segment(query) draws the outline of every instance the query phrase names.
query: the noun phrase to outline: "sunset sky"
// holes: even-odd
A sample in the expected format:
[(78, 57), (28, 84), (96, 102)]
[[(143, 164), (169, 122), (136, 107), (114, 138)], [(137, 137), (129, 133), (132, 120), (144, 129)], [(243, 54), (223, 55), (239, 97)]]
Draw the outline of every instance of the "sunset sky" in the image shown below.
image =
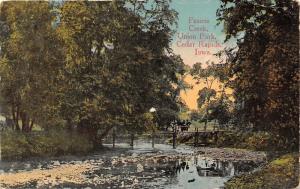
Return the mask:
[[(220, 5), (219, 1), (211, 0), (177, 0), (172, 2), (173, 8), (179, 13), (178, 18), (178, 24), (177, 35), (174, 37), (172, 46), (175, 53), (180, 55), (186, 65), (192, 66), (194, 63), (199, 62), (213, 61), (217, 63), (220, 61), (216, 56), (212, 55), (225, 47), (224, 41), (225, 35), (222, 30), (222, 25), (217, 26), (216, 11)], [(185, 47), (178, 46), (178, 41), (181, 41), (178, 37), (178, 33), (182, 33), (199, 36), (200, 33), (204, 33), (211, 34), (215, 35), (216, 39), (212, 41), (217, 41), (222, 44), (222, 48), (201, 48), (206, 51), (206, 50), (210, 51), (211, 55), (195, 55), (195, 47)], [(193, 85), (193, 89), (181, 92), (181, 96), (187, 105), (191, 109), (197, 109), (197, 105), (198, 91), (205, 86), (202, 82), (197, 86), (191, 76), (186, 77), (186, 82)], [(207, 20), (210, 22), (207, 24), (194, 24), (189, 22), (190, 18), (195, 19), (203, 20)], [(209, 31), (190, 31), (197, 26), (204, 26)], [(215, 82), (214, 89), (218, 89), (219, 84)], [(194, 40), (188, 40), (190, 41), (194, 41), (196, 45), (199, 40), (198, 39)]]

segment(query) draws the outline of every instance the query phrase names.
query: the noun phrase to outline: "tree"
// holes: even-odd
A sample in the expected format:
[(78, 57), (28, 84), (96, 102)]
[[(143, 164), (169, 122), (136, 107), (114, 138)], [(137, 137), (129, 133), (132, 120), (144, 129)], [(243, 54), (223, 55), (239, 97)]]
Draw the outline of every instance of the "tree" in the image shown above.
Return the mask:
[(1, 103), (8, 111), (14, 122), (14, 129), (26, 132), (31, 131), (34, 123), (43, 124), (49, 124), (50, 122), (44, 123), (45, 120), (54, 120), (58, 112), (56, 107), (56, 96), (54, 90), (59, 73), (61, 61), (61, 55), (58, 51), (59, 47), (54, 28), (52, 24), (55, 19), (55, 15), (51, 12), (52, 6), (49, 2), (20, 2), (16, 3), (10, 2), (3, 2), (1, 6), (0, 17), (0, 48), (1, 46), (0, 57), (1, 93), (3, 99)]
[(210, 113), (209, 115), (209, 119), (212, 120), (218, 121), (218, 123), (222, 128), (222, 125), (226, 124), (230, 121), (231, 117), (230, 107), (232, 103), (226, 95), (222, 94), (221, 94), (220, 98), (219, 98), (215, 100), (211, 101), (210, 105), (208, 108)]
[(171, 122), (175, 120), (178, 120), (178, 112), (171, 109), (166, 108), (162, 108), (158, 110), (156, 114), (156, 120), (155, 120), (158, 124), (159, 127), (160, 125), (160, 129), (164, 129), (169, 127)]
[(59, 35), (64, 42), (64, 51), (66, 55), (66, 68), (64, 78), (66, 84), (62, 101), (62, 114), (65, 119), (77, 126), (81, 130), (88, 133), (93, 141), (97, 142), (114, 127), (132, 132), (143, 131), (151, 118), (148, 113), (151, 106), (159, 110), (163, 108), (178, 112), (178, 84), (181, 76), (184, 72), (183, 65), (181, 58), (173, 54), (170, 48), (171, 37), (173, 33), (172, 26), (176, 18), (175, 12), (169, 8), (169, 1), (153, 1), (150, 9), (146, 8), (143, 3), (133, 1), (114, 1), (112, 2), (65, 2), (61, 8), (61, 14), (59, 26)]
[[(1, 70), (1, 92), (3, 103), (7, 107), (15, 121), (15, 128), (30, 131), (34, 123), (47, 127), (58, 124), (64, 124), (71, 129), (76, 127), (80, 132), (87, 133), (95, 144), (103, 138), (113, 127), (118, 126), (119, 131), (142, 132), (153, 119), (148, 113), (149, 107), (155, 107), (159, 111), (168, 110), (165, 115), (161, 114), (161, 120), (174, 115), (179, 109), (178, 103), (180, 102), (179, 93), (183, 85), (182, 79), (185, 72), (182, 59), (173, 53), (170, 47), (176, 21), (177, 13), (170, 8), (169, 1), (154, 0), (148, 3), (152, 6), (147, 6), (140, 1), (126, 1), (98, 2), (64, 2), (60, 3), (38, 2), (3, 3), (0, 16), (1, 32)], [(19, 126), (19, 119), (22, 123), (22, 127)]]
[(294, 147), (298, 148), (298, 141), (299, 89), (298, 91), (299, 67), (299, 46), (298, 42), (299, 38), (298, 26), (299, 12), (297, 3), (291, 0), (271, 1), (267, 0), (263, 1), (253, 0), (248, 1), (226, 0), (222, 0), (221, 6), (217, 13), (220, 21), (224, 23), (226, 34), (226, 40), (233, 38), (237, 38), (237, 48), (226, 51), (230, 57), (229, 62), (234, 83), (235, 97), (239, 105), (237, 109), (245, 125), (252, 125), (253, 129), (259, 131), (270, 131), (278, 140), (277, 146), (283, 146), (288, 144)]
[(190, 119), (193, 121), (199, 121), (202, 119), (202, 115), (198, 112), (200, 111), (192, 110), (190, 114)]
[(201, 63), (197, 63), (193, 65), (193, 67), (190, 71), (190, 72), (193, 77), (193, 78), (197, 80), (196, 84), (199, 84), (202, 80), (206, 86), (198, 92), (198, 96), (199, 96), (197, 100), (198, 106), (200, 108), (206, 106), (205, 109), (205, 113), (204, 117), (205, 123), (204, 130), (206, 130), (207, 126), (208, 119), (209, 113), (209, 108), (211, 100), (216, 97), (217, 92), (212, 88), (214, 83), (217, 79), (216, 70), (216, 65), (212, 62), (206, 62), (206, 68), (203, 68), (202, 64)]

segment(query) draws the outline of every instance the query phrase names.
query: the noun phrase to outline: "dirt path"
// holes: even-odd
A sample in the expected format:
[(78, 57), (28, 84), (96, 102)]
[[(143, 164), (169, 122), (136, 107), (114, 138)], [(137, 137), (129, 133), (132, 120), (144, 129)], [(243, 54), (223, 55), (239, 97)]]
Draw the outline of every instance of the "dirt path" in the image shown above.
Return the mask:
[(73, 164), (59, 165), (55, 166), (50, 169), (43, 169), (45, 170), (38, 169), (10, 174), (1, 174), (0, 179), (1, 187), (16, 187), (21, 186), (29, 182), (37, 182), (37, 189), (45, 185), (50, 185), (54, 186), (59, 184), (68, 182), (78, 184), (84, 183), (85, 179), (83, 173), (91, 170), (96, 166), (88, 162), (80, 164)]

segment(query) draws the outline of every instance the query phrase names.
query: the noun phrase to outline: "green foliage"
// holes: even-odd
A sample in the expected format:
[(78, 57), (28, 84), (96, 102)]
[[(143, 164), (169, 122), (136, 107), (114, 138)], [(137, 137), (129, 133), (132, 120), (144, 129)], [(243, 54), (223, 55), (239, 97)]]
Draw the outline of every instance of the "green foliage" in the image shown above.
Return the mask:
[[(241, 1), (237, 0), (221, 0), (221, 6), (217, 13), (220, 22), (224, 23), (226, 34), (226, 40), (237, 38), (237, 44), (236, 48), (224, 50), (227, 57), (227, 62), (230, 66), (230, 71), (232, 78), (232, 84), (237, 105), (236, 109), (238, 119), (246, 126), (252, 127), (256, 131), (270, 131), (280, 141), (284, 141), (285, 145), (292, 145), (298, 149), (299, 137), (299, 129), (298, 125), (299, 109), (299, 82), (299, 42), (299, 33), (298, 29), (299, 21), (299, 7), (296, 1), (289, 0), (275, 1), (271, 1), (267, 0), (263, 1), (257, 0)], [(273, 145), (283, 145), (278, 142)]]
[[(235, 131), (229, 132), (229, 131), (221, 134), (218, 139), (216, 146), (221, 147), (227, 147), (242, 148), (251, 150), (266, 151), (277, 151), (275, 150), (288, 151), (293, 150), (294, 147), (291, 145), (287, 146), (285, 145), (285, 141), (280, 140), (280, 139), (272, 134), (272, 132), (253, 132)], [(278, 143), (275, 145), (273, 144)]]
[[(5, 107), (6, 114), (13, 119), (16, 130), (31, 131), (34, 123), (52, 125), (59, 119), (58, 114), (58, 107), (56, 89), (59, 72), (62, 65), (61, 60), (61, 53), (59, 46), (59, 42), (52, 24), (55, 19), (55, 14), (51, 11), (52, 7), (48, 2), (20, 2), (16, 3), (8, 2), (1, 3), (0, 20), (1, 25), (0, 30), (0, 45), (1, 49), (0, 58), (0, 73), (1, 77), (0, 88), (2, 98), (1, 105)], [(18, 125), (20, 121), (23, 125)]]
[(192, 121), (198, 121), (202, 119), (202, 116), (200, 112), (195, 110), (192, 110), (189, 116)]
[(215, 97), (216, 97), (216, 91), (214, 89), (210, 89), (210, 88), (205, 87), (198, 92), (198, 96), (199, 96), (197, 100), (198, 106), (199, 108), (205, 105), (206, 102)]
[(157, 120), (161, 126), (171, 119), (178, 110), (180, 79), (184, 72), (182, 60), (171, 51), (170, 44), (173, 33), (172, 28), (176, 18), (176, 14), (169, 6), (169, 1), (152, 1), (153, 7), (145, 7), (141, 4), (131, 1), (126, 1), (127, 5), (122, 1), (114, 2), (65, 2), (61, 8), (61, 18), (58, 33), (64, 44), (64, 51), (66, 55), (66, 73), (63, 78), (66, 84), (62, 101), (62, 115), (66, 120), (70, 120), (74, 125), (78, 125), (79, 129), (87, 130), (91, 133), (102, 131), (100, 137), (105, 135), (113, 126), (136, 132), (144, 130), (149, 121), (146, 115), (151, 107), (155, 107), (160, 112)]
[(157, 114), (156, 119), (156, 120), (159, 125), (160, 126), (164, 127), (169, 126), (171, 122), (178, 119), (178, 112), (171, 109), (166, 108), (162, 108), (158, 110), (156, 116)]
[(245, 139), (245, 143), (246, 143), (248, 148), (254, 150), (269, 150), (273, 148), (274, 142), (276, 142), (275, 138), (269, 133), (265, 132), (258, 132), (249, 137)]
[[(136, 1), (125, 1), (99, 2), (65, 2), (61, 3), (49, 2), (23, 2), (17, 3), (5, 2), (1, 3), (0, 22), (0, 40), (1, 52), (0, 56), (1, 94), (1, 105), (5, 106), (6, 114), (14, 120), (16, 130), (31, 131), (34, 124), (44, 127), (46, 130), (58, 125), (67, 127), (71, 129), (76, 127), (80, 130), (91, 135), (90, 139), (96, 141), (105, 136), (116, 125), (121, 130), (140, 132), (146, 129), (152, 119), (147, 114), (151, 106), (156, 108), (161, 114), (157, 120), (162, 126), (175, 117), (179, 109), (178, 104), (180, 100), (179, 96), (180, 90), (187, 86), (182, 82), (185, 69), (181, 58), (174, 54), (170, 46), (178, 14), (170, 6), (170, 2), (154, 0), (150, 2), (152, 6), (147, 6)], [(20, 120), (23, 125), (18, 125)]]
[(219, 136), (217, 141), (216, 146), (221, 147), (242, 147), (241, 144), (243, 144), (245, 139), (244, 134), (243, 134), (239, 132), (224, 132)]
[(85, 154), (92, 150), (93, 146), (87, 137), (83, 135), (76, 133), (70, 133), (64, 130), (52, 130), (47, 132), (37, 132), (27, 133), (15, 132), (9, 131), (1, 133), (1, 155), (3, 159), (8, 160), (19, 159), (31, 157), (47, 157), (71, 154)]
[[(210, 61), (206, 62), (206, 67), (204, 67), (202, 63), (198, 63), (194, 64), (190, 72), (194, 79), (196, 79), (198, 83), (203, 82), (206, 86), (200, 90), (199, 89), (197, 103), (199, 108), (205, 109), (205, 113), (203, 115), (202, 120), (205, 120), (205, 128), (206, 130), (206, 125), (208, 121), (214, 119), (218, 120), (220, 124), (224, 124), (228, 122), (230, 118), (229, 111), (230, 101), (225, 92), (229, 78), (228, 71), (228, 64), (216, 64)], [(222, 89), (220, 98), (217, 98), (217, 91), (212, 88), (214, 83), (217, 80), (224, 83), (219, 87)]]
[(271, 189), (282, 189), (295, 188), (298, 184), (298, 174), (299, 176), (298, 167), (298, 155), (285, 155), (271, 162), (260, 170), (253, 172), (252, 173), (234, 177), (224, 184), (226, 189)]
[(220, 126), (221, 126), (229, 122), (232, 116), (232, 114), (230, 111), (230, 107), (232, 106), (232, 102), (229, 99), (225, 94), (222, 94), (221, 97), (216, 100), (212, 100), (208, 108), (210, 113), (209, 116), (209, 118), (210, 120), (215, 119), (217, 120)]

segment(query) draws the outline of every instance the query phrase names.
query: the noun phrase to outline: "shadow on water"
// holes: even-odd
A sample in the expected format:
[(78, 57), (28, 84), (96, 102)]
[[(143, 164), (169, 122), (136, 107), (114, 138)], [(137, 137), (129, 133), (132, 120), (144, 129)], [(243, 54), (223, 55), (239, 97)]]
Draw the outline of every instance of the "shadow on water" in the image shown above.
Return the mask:
[(252, 162), (241, 162), (221, 161), (221, 160), (198, 156), (194, 156), (183, 160), (179, 160), (175, 162), (175, 165), (173, 165), (173, 170), (171, 178), (168, 183), (166, 183), (165, 188), (179, 189), (183, 188), (198, 189), (207, 189), (222, 188), (225, 182), (233, 176), (241, 173), (250, 171), (254, 169), (257, 165), (256, 163)]
[(235, 175), (251, 171), (259, 166), (258, 162), (248, 161), (227, 161), (205, 157), (204, 155), (195, 155), (190, 147), (184, 146), (180, 146), (176, 149), (172, 149), (172, 146), (164, 144), (156, 144), (154, 149), (152, 149), (151, 144), (139, 141), (135, 141), (134, 149), (129, 151), (135, 156), (140, 156), (151, 153), (158, 152), (161, 154), (165, 154), (174, 152), (180, 154), (186, 154), (186, 155), (178, 158), (165, 160), (165, 156), (162, 156), (154, 162), (142, 162), (139, 166), (143, 169), (139, 172), (137, 164), (129, 164), (118, 167), (113, 167), (106, 169), (100, 169), (94, 173), (101, 175), (106, 174), (110, 174), (114, 176), (127, 175), (124, 177), (122, 176), (123, 183), (115, 183), (109, 187), (114, 188), (124, 187), (131, 182), (125, 179), (131, 176), (138, 178), (138, 188), (144, 189), (151, 188), (183, 189), (210, 189), (223, 188), (225, 182)]
[[(257, 164), (253, 162), (231, 162), (208, 158), (197, 155), (198, 156), (189, 156), (181, 159), (164, 162), (162, 159), (159, 163), (142, 163), (142, 165), (132, 164), (128, 164), (116, 167), (105, 167), (97, 170), (91, 174), (92, 178), (95, 174), (101, 177), (104, 175), (110, 175), (118, 177), (120, 182), (116, 182), (106, 185), (106, 187), (115, 188), (130, 188), (134, 182), (138, 183), (133, 188), (139, 188), (143, 189), (152, 188), (181, 189), (209, 189), (222, 188), (225, 182), (233, 176), (241, 173), (250, 171), (257, 167)], [(143, 169), (139, 171), (139, 166)]]

